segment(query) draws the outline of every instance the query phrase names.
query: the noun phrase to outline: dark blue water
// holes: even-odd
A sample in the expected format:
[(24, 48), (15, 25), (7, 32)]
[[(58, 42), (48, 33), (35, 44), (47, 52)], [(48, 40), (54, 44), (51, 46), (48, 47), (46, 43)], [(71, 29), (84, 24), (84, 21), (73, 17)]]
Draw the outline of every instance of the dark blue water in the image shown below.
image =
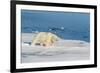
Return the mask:
[(54, 33), (60, 37), (64, 39), (80, 40), (83, 40), (89, 42), (90, 40), (90, 14), (88, 13), (71, 12), (60, 12), (44, 11), (39, 11), (25, 10), (21, 10), (21, 22), (22, 28), (21, 26), (22, 32), (22, 33), (24, 32), (25, 33), (29, 33), (37, 31), (40, 32), (50, 32)]

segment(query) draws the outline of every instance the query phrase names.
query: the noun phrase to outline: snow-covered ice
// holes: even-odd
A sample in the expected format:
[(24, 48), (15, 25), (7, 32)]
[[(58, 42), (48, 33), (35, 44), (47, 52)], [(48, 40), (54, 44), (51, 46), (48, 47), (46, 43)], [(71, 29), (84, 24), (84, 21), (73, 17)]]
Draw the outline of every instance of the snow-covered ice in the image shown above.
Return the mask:
[(89, 42), (82, 41), (80, 40), (67, 40), (61, 39), (56, 42), (55, 42), (53, 46), (46, 47), (42, 46), (32, 46), (31, 44), (33, 37), (34, 39), (35, 33), (22, 33), (22, 46), (21, 50), (22, 48), (21, 55), (21, 62), (24, 63), (40, 62), (56, 61), (67, 61), (82, 60), (88, 60), (90, 56), (90, 46)]

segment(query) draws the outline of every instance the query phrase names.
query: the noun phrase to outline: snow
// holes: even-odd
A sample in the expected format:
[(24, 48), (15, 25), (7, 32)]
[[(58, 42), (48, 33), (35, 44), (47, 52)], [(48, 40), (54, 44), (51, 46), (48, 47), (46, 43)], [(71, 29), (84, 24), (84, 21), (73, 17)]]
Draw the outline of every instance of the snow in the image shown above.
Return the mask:
[(79, 40), (71, 40), (59, 39), (56, 43), (55, 41), (54, 45), (48, 47), (40, 46), (33, 46), (29, 43), (31, 43), (33, 38), (34, 38), (35, 34), (33, 33), (22, 33), (22, 48), (21, 48), (22, 50), (21, 55), (22, 53), (21, 58), (22, 56), (21, 62), (24, 63), (38, 62), (42, 62), (55, 61), (68, 61), (83, 60), (88, 60), (90, 56), (90, 44), (87, 42)]

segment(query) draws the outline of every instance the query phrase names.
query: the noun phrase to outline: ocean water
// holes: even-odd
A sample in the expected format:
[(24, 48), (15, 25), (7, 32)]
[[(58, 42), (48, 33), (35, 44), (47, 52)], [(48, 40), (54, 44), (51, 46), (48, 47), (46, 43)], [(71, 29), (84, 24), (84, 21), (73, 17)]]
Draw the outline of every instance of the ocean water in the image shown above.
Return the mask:
[(62, 12), (44, 11), (28, 10), (23, 10), (22, 8), (21, 13), (21, 27), (22, 33), (26, 33), (39, 32), (51, 32), (55, 34), (63, 39), (80, 40), (90, 42), (90, 14), (88, 13), (71, 12)]

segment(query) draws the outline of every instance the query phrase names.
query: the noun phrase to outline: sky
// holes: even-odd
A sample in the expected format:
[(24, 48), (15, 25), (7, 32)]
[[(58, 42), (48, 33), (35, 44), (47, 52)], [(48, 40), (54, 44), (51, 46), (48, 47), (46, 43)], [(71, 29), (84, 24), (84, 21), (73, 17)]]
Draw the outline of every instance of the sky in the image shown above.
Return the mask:
[(21, 25), (22, 33), (29, 33), (37, 31), (40, 32), (50, 32), (54, 33), (60, 37), (64, 39), (72, 39), (81, 40), (88, 41), (89, 43), (90, 39), (90, 14), (88, 13), (71, 12), (61, 12), (51, 11), (47, 11), (31, 10), (23, 10), (22, 8), (21, 13)]

